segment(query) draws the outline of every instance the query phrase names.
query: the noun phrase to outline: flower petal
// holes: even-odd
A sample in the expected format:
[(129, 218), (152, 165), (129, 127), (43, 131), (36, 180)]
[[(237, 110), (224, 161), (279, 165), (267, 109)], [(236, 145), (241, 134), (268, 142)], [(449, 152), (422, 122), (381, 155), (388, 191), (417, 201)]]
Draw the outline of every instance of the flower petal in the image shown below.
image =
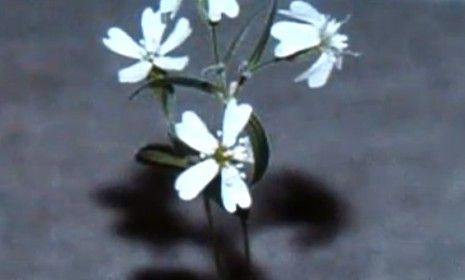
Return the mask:
[(189, 37), (192, 32), (189, 21), (185, 18), (180, 18), (182, 19), (179, 19), (173, 31), (166, 40), (161, 46), (158, 53), (162, 56), (163, 56), (174, 49), (180, 45)]
[(154, 12), (151, 7), (147, 7), (142, 14), (141, 25), (143, 33), (144, 38), (144, 42), (146, 50), (150, 52), (155, 52), (159, 48), (163, 34), (166, 28), (166, 24), (162, 21), (162, 12)]
[(337, 60), (334, 54), (325, 52), (324, 51), (318, 59), (311, 67), (311, 68), (296, 78), (295, 81), (298, 82), (306, 80), (308, 81), (308, 86), (311, 88), (318, 88), (322, 87), (326, 84), (333, 69)]
[(198, 151), (209, 155), (213, 154), (218, 147), (218, 142), (216, 138), (209, 132), (206, 126), (202, 120), (198, 116), (195, 112), (191, 111), (187, 111), (183, 113), (181, 122), (175, 125), (175, 130), (177, 135), (179, 139), (192, 148)]
[(252, 201), (251, 196), (247, 185), (241, 177), (240, 173), (238, 169), (232, 166), (227, 166), (222, 169), (221, 174), (221, 195), (224, 207), (228, 212), (233, 213), (237, 210), (237, 206), (243, 209), (247, 209), (251, 207)]
[(336, 34), (331, 37), (330, 46), (340, 51), (342, 51), (348, 48), (348, 36), (343, 34)]
[(274, 24), (271, 30), (271, 35), (281, 42), (276, 46), (275, 51), (275, 56), (281, 58), (290, 56), (307, 49), (318, 46), (321, 42), (320, 33), (318, 29), (311, 25), (307, 24), (286, 21), (282, 21)]
[(325, 33), (326, 31), (327, 35), (332, 36), (336, 34), (342, 26), (343, 22), (339, 22), (333, 19), (328, 22), (327, 23)]
[(181, 5), (182, 1), (183, 0), (161, 0), (160, 3), (160, 9), (159, 7), (160, 12), (166, 14), (166, 13), (170, 13), (170, 18), (173, 19), (176, 15)]
[(121, 29), (117, 27), (113, 27), (109, 29), (107, 34), (108, 38), (103, 38), (103, 42), (105, 46), (114, 52), (121, 55), (132, 58), (139, 59), (143, 56), (144, 51), (126, 32)]
[(209, 0), (208, 5), (208, 16), (211, 22), (218, 22), (220, 21), (222, 17), (222, 13), (226, 14), (228, 17), (233, 18), (237, 17), (239, 15), (240, 9), (239, 5), (236, 0)]
[(213, 159), (208, 159), (197, 164), (189, 168), (182, 173), (176, 180), (175, 184), (175, 188), (178, 192), (179, 197), (184, 200), (191, 200), (198, 196), (198, 195), (214, 178), (218, 174), (219, 170), (219, 166), (217, 162)]
[(319, 29), (323, 28), (327, 20), (326, 16), (317, 11), (313, 6), (303, 1), (293, 1), (290, 6), (290, 10), (279, 10), (279, 13), (302, 21), (308, 22), (314, 25)]
[(147, 77), (153, 66), (150, 62), (144, 61), (140, 61), (126, 68), (120, 70), (118, 74), (120, 83), (135, 83), (139, 82), (143, 80)]
[(231, 147), (236, 144), (237, 138), (238, 136), (247, 124), (250, 118), (252, 111), (252, 107), (248, 104), (244, 104), (238, 105), (236, 98), (232, 98), (228, 103), (225, 109), (223, 123), (222, 140), (222, 144), (227, 147)]
[(180, 71), (184, 69), (187, 65), (189, 61), (189, 57), (188, 56), (178, 57), (171, 57), (165, 56), (163, 57), (156, 57), (153, 59), (153, 63), (160, 68), (165, 70), (172, 71)]
[(232, 153), (233, 159), (240, 162), (245, 163), (253, 164), (255, 160), (254, 158), (253, 149), (249, 137), (244, 137), (242, 138), (242, 142), (241, 144), (236, 146), (232, 149)]

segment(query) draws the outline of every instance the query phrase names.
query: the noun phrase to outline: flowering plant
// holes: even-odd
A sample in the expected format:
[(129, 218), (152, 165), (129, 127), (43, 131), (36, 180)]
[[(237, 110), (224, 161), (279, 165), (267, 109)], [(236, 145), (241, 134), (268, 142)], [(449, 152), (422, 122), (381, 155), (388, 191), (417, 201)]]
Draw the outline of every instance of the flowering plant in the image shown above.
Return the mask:
[[(121, 83), (144, 83), (133, 93), (132, 98), (149, 89), (160, 99), (168, 124), (168, 134), (171, 140), (171, 145), (152, 144), (139, 150), (135, 159), (144, 164), (180, 168), (181, 172), (173, 186), (182, 200), (191, 200), (203, 194), (211, 230), (213, 226), (210, 201), (215, 201), (229, 213), (239, 215), (244, 228), (246, 251), (248, 256), (247, 216), (248, 210), (252, 205), (251, 187), (261, 180), (267, 169), (270, 155), (269, 142), (264, 128), (257, 114), (249, 104), (240, 103), (239, 98), (247, 81), (267, 66), (280, 62), (318, 57), (312, 66), (296, 78), (295, 82), (306, 81), (310, 88), (320, 88), (326, 84), (334, 68), (341, 69), (344, 54), (356, 54), (348, 50), (348, 37), (338, 32), (343, 23), (319, 12), (309, 3), (297, 0), (292, 2), (288, 10), (277, 10), (277, 0), (271, 0), (264, 24), (263, 30), (249, 56), (237, 68), (236, 73), (230, 73), (230, 63), (238, 48), (260, 13), (254, 14), (239, 31), (223, 54), (219, 48), (217, 32), (224, 15), (230, 18), (239, 17), (240, 6), (237, 0), (197, 0), (199, 14), (206, 22), (211, 35), (213, 63), (204, 67), (200, 79), (178, 74), (187, 67), (190, 57), (168, 55), (189, 38), (193, 31), (188, 19), (183, 17), (177, 19), (183, 0), (161, 0), (157, 11), (149, 7), (144, 9), (141, 19), (143, 39), (136, 41), (119, 27), (111, 27), (103, 41), (106, 47), (116, 53), (138, 61), (134, 64), (119, 71), (118, 78)], [(213, 135), (196, 112), (190, 111), (183, 112), (178, 122), (175, 112), (177, 87), (186, 87), (214, 98), (224, 106), (222, 130)], [(272, 60), (264, 61), (264, 55), (271, 37), (278, 41)], [(291, 19), (274, 22), (277, 13)], [(174, 24), (172, 32), (165, 37), (166, 28)]]

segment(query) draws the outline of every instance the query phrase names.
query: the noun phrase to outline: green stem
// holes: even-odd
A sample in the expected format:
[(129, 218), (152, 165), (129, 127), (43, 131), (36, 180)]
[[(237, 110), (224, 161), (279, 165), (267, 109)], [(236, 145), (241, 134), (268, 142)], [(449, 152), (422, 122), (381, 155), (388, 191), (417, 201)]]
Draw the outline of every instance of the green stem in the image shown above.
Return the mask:
[(261, 63), (254, 67), (249, 71), (254, 72), (256, 72), (261, 70), (269, 66), (271, 66), (281, 61), (282, 61), (282, 59), (276, 58), (269, 60)]
[(206, 195), (203, 195), (204, 204), (206, 215), (207, 215), (209, 231), (211, 241), (213, 246), (214, 260), (217, 274), (220, 279), (223, 279), (222, 275), (223, 276), (221, 268), (220, 255), (218, 245), (218, 241), (215, 232), (214, 227), (213, 214), (212, 216), (211, 205), (209, 199)]
[(176, 103), (174, 94), (165, 89), (154, 89), (154, 95), (157, 96), (162, 106), (162, 109), (166, 119), (169, 132), (168, 134), (171, 135), (175, 135), (175, 129), (174, 131), (175, 123), (174, 108)]
[(247, 81), (251, 78), (254, 73), (259, 71), (267, 67), (275, 64), (282, 61), (282, 59), (274, 58), (274, 59), (261, 63), (258, 65), (250, 69), (246, 68), (245, 67), (246, 71), (242, 72), (238, 81), (238, 85), (233, 95), (234, 96), (238, 96)]
[[(217, 25), (215, 24), (210, 24), (211, 35), (211, 39), (213, 47), (213, 51), (214, 59), (216, 65), (221, 65), (222, 63), (221, 58), (220, 60), (219, 46), (218, 42), (217, 29), (216, 31)], [(220, 80), (219, 82), (223, 92), (223, 97), (221, 98), (226, 98), (228, 95), (227, 80), (226, 73), (226, 69), (222, 69), (224, 70), (221, 70), (221, 75)]]
[(244, 216), (240, 216), (243, 237), (244, 247), (244, 253), (246, 261), (246, 279), (250, 279), (251, 277), (251, 262), (250, 243), (248, 225), (248, 218)]
[(215, 64), (219, 64), (220, 63), (220, 59), (218, 41), (216, 29), (216, 25), (213, 25), (212, 23), (210, 30), (211, 28), (211, 41), (212, 39), (214, 58)]

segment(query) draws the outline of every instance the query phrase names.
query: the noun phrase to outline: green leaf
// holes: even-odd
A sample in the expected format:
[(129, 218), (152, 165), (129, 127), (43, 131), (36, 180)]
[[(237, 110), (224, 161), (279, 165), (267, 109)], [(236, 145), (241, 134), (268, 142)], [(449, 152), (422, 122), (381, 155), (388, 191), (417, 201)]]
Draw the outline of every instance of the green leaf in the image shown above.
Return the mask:
[(169, 77), (163, 80), (166, 82), (170, 84), (197, 89), (210, 94), (216, 94), (220, 89), (214, 85), (209, 82), (208, 81), (195, 78), (178, 76), (172, 76), (174, 77)]
[(186, 168), (189, 163), (189, 158), (181, 156), (176, 153), (171, 146), (158, 144), (152, 144), (142, 148), (138, 151), (135, 157), (136, 161), (142, 164), (153, 166), (158, 166), (180, 168)]
[(149, 81), (139, 87), (129, 96), (129, 100), (133, 100), (134, 99), (143, 93), (145, 90), (150, 89), (156, 89), (165, 88), (171, 91), (172, 92), (174, 92), (174, 88), (171, 86), (170, 88), (166, 83), (162, 88), (161, 86), (155, 87), (153, 87), (153, 81)]
[(242, 42), (252, 26), (252, 23), (256, 18), (262, 9), (258, 9), (260, 10), (255, 11), (247, 20), (233, 39), (223, 59), (223, 63), (226, 64), (228, 63), (234, 54), (237, 48)]
[(277, 0), (271, 0), (270, 7), (267, 18), (265, 22), (265, 27), (261, 36), (251, 56), (248, 61), (249, 70), (253, 68), (259, 64), (262, 58), (263, 54), (265, 50), (271, 34), (271, 30), (277, 11)]
[(209, 94), (215, 94), (220, 91), (216, 86), (207, 81), (194, 78), (179, 76), (171, 76), (173, 77), (168, 77), (152, 80), (149, 81), (138, 88), (130, 97), (131, 101), (145, 90), (151, 88), (166, 88), (169, 92), (174, 92), (173, 86), (181, 86), (196, 89)]
[(261, 180), (266, 171), (268, 167), (270, 154), (270, 148), (268, 139), (265, 131), (257, 115), (253, 113), (246, 128), (246, 131), (249, 135), (253, 151), (255, 163), (254, 164), (254, 172), (252, 180), (252, 184), (254, 184)]

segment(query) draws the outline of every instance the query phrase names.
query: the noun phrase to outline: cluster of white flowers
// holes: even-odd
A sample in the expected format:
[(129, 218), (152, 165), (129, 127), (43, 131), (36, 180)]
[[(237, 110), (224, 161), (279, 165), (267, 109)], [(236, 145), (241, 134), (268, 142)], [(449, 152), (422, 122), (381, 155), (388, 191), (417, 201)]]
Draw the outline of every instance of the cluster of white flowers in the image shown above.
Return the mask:
[[(247, 184), (246, 176), (243, 170), (245, 164), (254, 164), (250, 141), (247, 135), (240, 137), (252, 114), (252, 107), (247, 104), (239, 104), (232, 94), (225, 94), (226, 101), (222, 130), (218, 137), (213, 136), (196, 113), (189, 111), (183, 113), (181, 122), (174, 125), (176, 135), (180, 140), (199, 153), (200, 161), (185, 170), (176, 180), (175, 187), (181, 199), (191, 200), (198, 196), (217, 175), (221, 174), (221, 196), (223, 205), (228, 212), (234, 213), (239, 207), (244, 209), (251, 207), (252, 201)], [(192, 32), (189, 20), (183, 17), (175, 20), (183, 0), (160, 0), (159, 9), (155, 11), (149, 7), (142, 12), (141, 23), (143, 38), (137, 42), (119, 27), (109, 28), (107, 37), (103, 39), (104, 45), (115, 53), (137, 60), (135, 64), (120, 70), (118, 75), (120, 83), (136, 83), (151, 78), (150, 73), (167, 73), (171, 71), (183, 71), (189, 63), (189, 56), (170, 56), (169, 53), (185, 42)], [(292, 18), (297, 21), (280, 21), (273, 24), (270, 35), (279, 41), (273, 52), (278, 61), (291, 59), (297, 56), (315, 52), (320, 56), (309, 69), (295, 79), (296, 82), (307, 81), (310, 88), (318, 88), (324, 86), (334, 68), (341, 68), (344, 55), (348, 53), (348, 37), (338, 31), (344, 22), (339, 22), (326, 15), (320, 13), (311, 5), (303, 1), (292, 1), (289, 10), (279, 10), (279, 14)], [(231, 18), (238, 17), (241, 8), (236, 0), (197, 0), (204, 4), (210, 25), (214, 26), (220, 22), (223, 14)], [(174, 24), (173, 31), (168, 36), (164, 36), (165, 31), (170, 23)], [(238, 82), (231, 82), (233, 88), (238, 89)]]

